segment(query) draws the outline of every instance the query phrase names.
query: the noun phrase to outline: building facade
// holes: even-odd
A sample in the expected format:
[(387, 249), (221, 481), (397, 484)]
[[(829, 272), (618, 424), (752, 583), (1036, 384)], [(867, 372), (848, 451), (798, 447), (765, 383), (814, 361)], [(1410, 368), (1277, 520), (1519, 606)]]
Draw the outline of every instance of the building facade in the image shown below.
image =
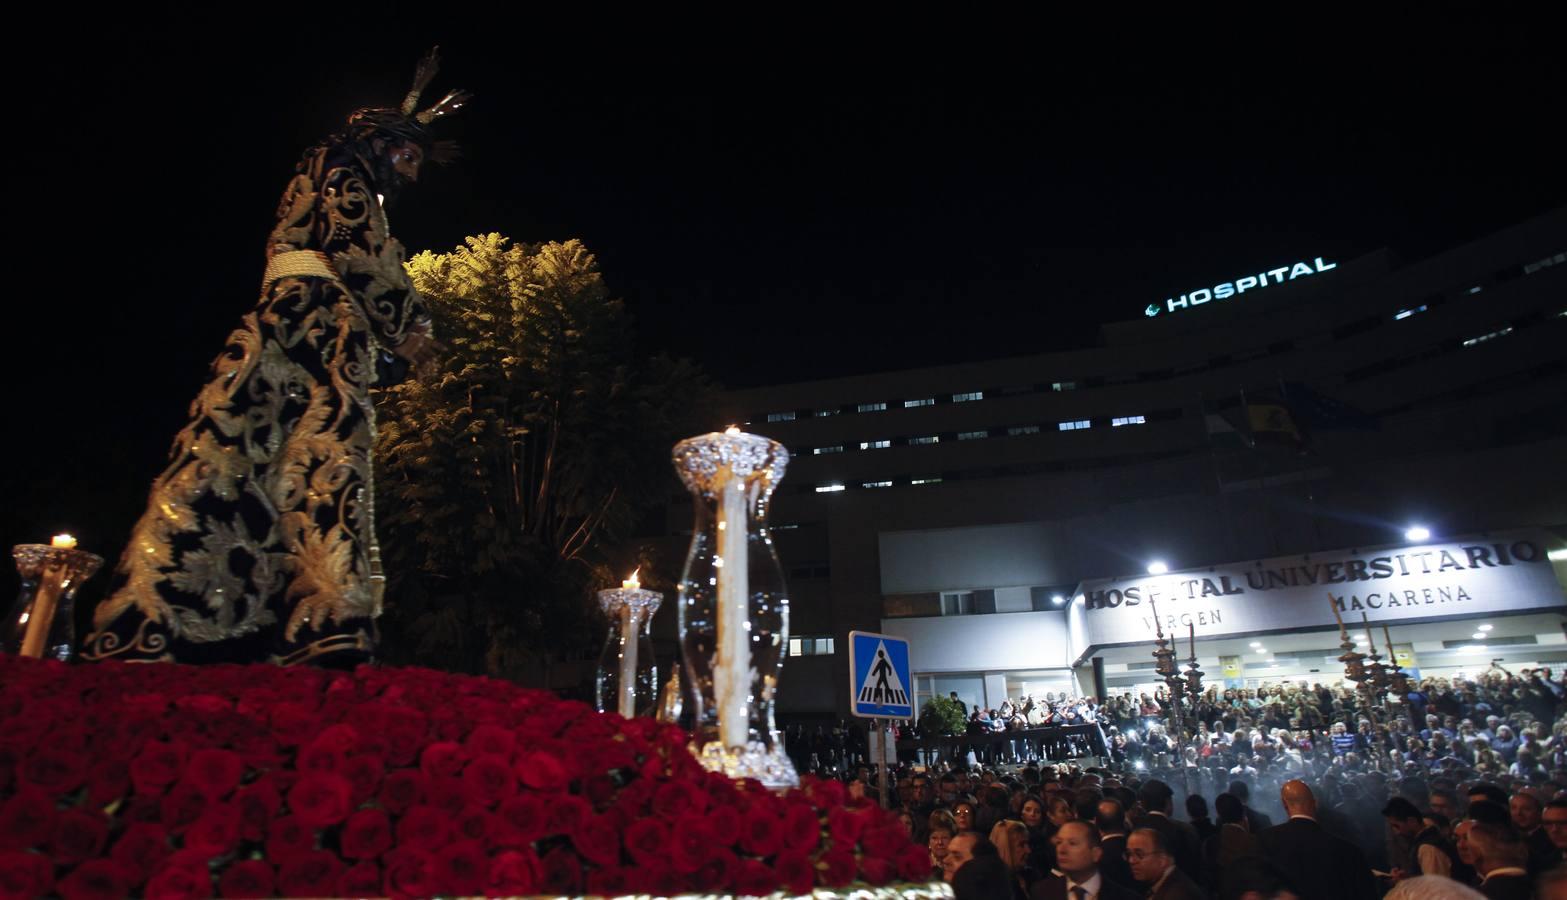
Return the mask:
[[(1468, 536), (1464, 547), (1496, 543), (1489, 535), (1524, 531), (1552, 557), (1567, 539), (1567, 209), (1418, 262), (1401, 264), (1384, 250), (1352, 261), (1305, 257), (1260, 274), (1217, 273), (1213, 284), (1136, 304), (1126, 321), (1104, 327), (1099, 345), (1074, 351), (741, 390), (725, 395), (721, 420), (782, 441), (793, 457), (774, 504), (771, 530), (790, 582), (793, 635), (779, 698), (780, 715), (836, 717), (847, 711), (847, 631), (878, 630), (911, 638), (918, 696), (955, 691), (972, 706), (1026, 693), (1092, 690), (1089, 660), (1099, 656), (1110, 691), (1143, 687), (1153, 681), (1147, 624), (1094, 635), (1086, 598), (1114, 580), (1145, 576), (1149, 561), (1161, 560), (1176, 574), (1333, 553), (1402, 547), (1410, 524), (1427, 526), (1437, 542)], [(1567, 662), (1560, 616), (1562, 561), (1548, 558), (1552, 579), (1532, 583), (1529, 603), (1389, 622), (1392, 641), (1434, 672), (1474, 663), (1473, 634), (1487, 633), (1485, 662)], [(1338, 678), (1325, 653), (1337, 654), (1338, 633), (1325, 596), (1315, 612), (1260, 638), (1171, 621), (1212, 678)], [(672, 529), (689, 522), (690, 509), (675, 507)]]

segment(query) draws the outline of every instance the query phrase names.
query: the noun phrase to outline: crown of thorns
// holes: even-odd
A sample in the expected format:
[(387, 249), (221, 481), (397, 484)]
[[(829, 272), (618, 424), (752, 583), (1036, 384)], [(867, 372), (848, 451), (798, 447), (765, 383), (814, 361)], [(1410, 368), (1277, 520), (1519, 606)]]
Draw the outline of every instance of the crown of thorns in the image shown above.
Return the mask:
[(417, 66), (412, 86), (398, 108), (370, 107), (354, 111), (347, 120), (350, 132), (361, 138), (377, 132), (417, 143), (427, 148), (429, 159), (444, 163), (458, 156), (458, 147), (455, 141), (431, 141), (428, 128), (437, 119), (457, 113), (473, 98), (464, 90), (452, 90), (430, 107), (418, 112), (419, 98), (439, 71), (439, 48), (435, 47)]

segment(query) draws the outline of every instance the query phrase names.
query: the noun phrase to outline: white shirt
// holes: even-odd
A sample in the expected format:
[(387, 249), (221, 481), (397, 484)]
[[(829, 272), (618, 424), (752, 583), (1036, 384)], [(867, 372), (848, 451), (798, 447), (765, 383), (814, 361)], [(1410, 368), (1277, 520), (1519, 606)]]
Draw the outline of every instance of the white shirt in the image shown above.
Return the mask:
[(1482, 884), (1488, 881), (1494, 876), (1513, 875), (1527, 877), (1528, 875), (1526, 869), (1519, 867), (1499, 867), (1485, 874), (1482, 880)]
[(1087, 893), (1088, 900), (1097, 900), (1103, 881), (1101, 874), (1097, 870), (1091, 878), (1081, 883), (1074, 882), (1069, 876), (1064, 876), (1066, 883), (1066, 895), (1069, 900), (1076, 900), (1072, 892), (1075, 887), (1082, 887)]

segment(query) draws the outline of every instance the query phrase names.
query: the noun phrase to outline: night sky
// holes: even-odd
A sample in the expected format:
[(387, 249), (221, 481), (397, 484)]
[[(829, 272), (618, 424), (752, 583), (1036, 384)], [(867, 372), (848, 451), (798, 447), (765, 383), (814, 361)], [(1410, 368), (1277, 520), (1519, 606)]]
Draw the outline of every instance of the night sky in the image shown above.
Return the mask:
[(1052, 30), (1013, 47), (941, 32), (900, 39), (874, 31), (851, 35), (811, 23), (711, 41), (669, 22), (665, 33), (621, 25), (611, 36), (586, 12), (574, 20), (453, 29), (429, 6), (416, 25), (368, 31), (313, 23), (287, 34), (251, 26), (150, 25), (33, 48), (25, 78), (13, 79), (10, 254), (5, 375), (14, 395), (0, 537), (7, 545), (71, 528), (104, 555), (115, 556), (213, 355), (254, 299), (276, 202), (299, 154), (358, 105), (396, 105), (423, 50), (440, 42), (446, 63), (432, 90), (464, 86), (478, 97), (449, 132), (465, 144), (466, 160), (426, 175), (390, 212), (393, 232), (413, 251), (450, 249), (467, 234), (496, 231), (523, 241), (583, 239), (637, 320), (639, 347), (693, 358), (722, 384), (740, 387), (1089, 345), (1100, 322), (1130, 318), (1170, 293), (1315, 255), (1345, 259), (1386, 246), (1415, 259), (1567, 203), (1559, 128), (1567, 65), (1541, 23), (1455, 23), (1442, 38), (1393, 32), (1337, 43), (1324, 28), (1167, 43)]

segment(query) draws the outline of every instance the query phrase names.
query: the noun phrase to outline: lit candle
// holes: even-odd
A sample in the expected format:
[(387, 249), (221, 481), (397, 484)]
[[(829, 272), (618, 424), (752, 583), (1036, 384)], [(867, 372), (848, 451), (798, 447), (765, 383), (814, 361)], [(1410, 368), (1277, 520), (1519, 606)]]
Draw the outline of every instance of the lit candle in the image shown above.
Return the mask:
[(1363, 623), (1366, 629), (1365, 635), (1368, 643), (1368, 655), (1375, 655), (1376, 653), (1372, 631), (1369, 627), (1369, 621), (1365, 612), (1362, 613)]
[[(49, 554), (45, 559), (35, 593), (19, 652), (21, 656), (41, 658), (47, 649), (46, 645), (59, 602), (64, 590), (66, 567), (59, 554)], [(75, 539), (68, 535), (59, 535), (54, 537), (52, 544), (55, 549), (74, 550)]]
[(77, 540), (71, 534), (59, 534), (52, 537), (52, 547), (59, 549), (75, 549), (77, 545)]
[[(636, 716), (636, 682), (640, 628), (639, 616), (633, 603), (627, 602), (621, 608), (621, 643), (618, 709), (622, 716), (628, 719)], [(624, 584), (634, 589), (637, 584), (634, 578)]]
[(1189, 623), (1190, 635), (1190, 654), (1192, 658), (1195, 658), (1195, 627), (1194, 623)]
[(622, 582), (622, 589), (635, 590), (640, 588), (638, 577), (640, 569), (638, 568), (630, 575), (628, 579)]
[[(727, 749), (743, 748), (749, 741), (750, 670), (749, 597), (747, 546), (747, 482), (731, 473), (722, 484), (718, 524), (718, 558), (714, 563), (717, 572), (718, 608), (717, 613), (718, 651), (714, 677), (715, 700), (718, 708), (720, 738)], [(737, 434), (739, 430), (732, 428), (726, 433)]]
[(1331, 594), (1328, 597), (1330, 608), (1339, 626), (1341, 634), (1341, 639), (1347, 640), (1347, 635), (1343, 621), (1337, 604)]
[(1384, 632), (1385, 643), (1388, 653), (1389, 659), (1392, 660), (1394, 655), (1393, 651), (1393, 647), (1388, 627), (1385, 622), (1382, 627)]

